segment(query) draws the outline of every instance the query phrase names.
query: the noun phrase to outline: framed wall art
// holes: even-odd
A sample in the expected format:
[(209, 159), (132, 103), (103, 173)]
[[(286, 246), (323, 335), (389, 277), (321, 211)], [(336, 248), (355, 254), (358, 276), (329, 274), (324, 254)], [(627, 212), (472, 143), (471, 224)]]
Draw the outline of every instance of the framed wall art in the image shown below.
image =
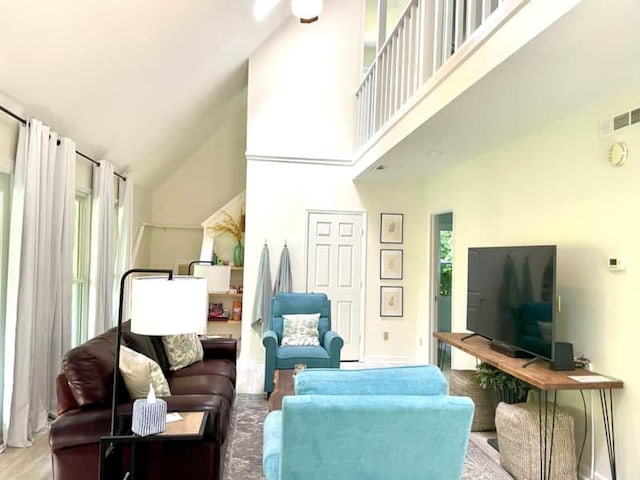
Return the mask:
[(380, 317), (403, 317), (403, 287), (395, 286), (380, 286)]
[(403, 244), (403, 214), (389, 213), (381, 213), (380, 228), (380, 243), (388, 243)]
[(403, 279), (403, 250), (399, 249), (380, 249), (380, 279), (399, 280)]

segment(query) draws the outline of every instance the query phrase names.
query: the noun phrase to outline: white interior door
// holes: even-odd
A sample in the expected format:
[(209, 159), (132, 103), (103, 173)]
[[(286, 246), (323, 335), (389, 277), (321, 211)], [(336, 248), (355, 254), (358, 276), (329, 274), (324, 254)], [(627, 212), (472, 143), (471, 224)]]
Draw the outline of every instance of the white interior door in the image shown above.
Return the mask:
[(360, 351), (362, 298), (362, 282), (363, 274), (362, 267), (363, 215), (356, 213), (332, 213), (310, 212), (308, 222), (307, 249), (307, 292), (325, 292), (332, 303), (332, 329), (338, 332), (344, 340), (344, 346), (341, 355), (341, 360), (358, 360)]

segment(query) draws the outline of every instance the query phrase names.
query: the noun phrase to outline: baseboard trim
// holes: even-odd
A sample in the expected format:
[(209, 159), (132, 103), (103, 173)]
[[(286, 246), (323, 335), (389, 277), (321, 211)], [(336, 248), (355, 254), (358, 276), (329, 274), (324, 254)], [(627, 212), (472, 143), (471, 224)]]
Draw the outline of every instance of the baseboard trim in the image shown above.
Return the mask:
[(385, 363), (397, 365), (412, 365), (417, 363), (415, 357), (407, 356), (378, 355), (370, 355), (363, 358), (362, 363)]

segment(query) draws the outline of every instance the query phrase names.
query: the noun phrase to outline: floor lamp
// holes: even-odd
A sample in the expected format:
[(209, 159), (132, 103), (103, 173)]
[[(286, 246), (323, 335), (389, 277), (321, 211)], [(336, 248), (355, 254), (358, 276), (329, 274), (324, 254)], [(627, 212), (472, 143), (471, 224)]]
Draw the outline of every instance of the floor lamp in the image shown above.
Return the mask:
[(135, 273), (153, 274), (165, 274), (168, 276), (142, 276), (133, 278), (131, 288), (131, 332), (139, 334), (157, 336), (197, 333), (206, 334), (208, 306), (207, 283), (204, 278), (188, 276), (174, 276), (172, 270), (142, 269), (131, 269), (124, 273), (120, 281), (120, 288), (112, 401), (111, 433), (112, 437), (118, 433), (116, 428), (120, 349), (121, 344), (124, 289), (126, 277)]
[(193, 269), (193, 275), (206, 279), (208, 291), (210, 293), (225, 293), (229, 291), (230, 285), (230, 275), (231, 267), (228, 265), (218, 265), (211, 261), (196, 260), (191, 262), (189, 265), (189, 273), (191, 276), (192, 266), (197, 265)]
[(192, 267), (195, 265), (209, 265), (213, 266), (218, 264), (217, 263), (213, 261), (203, 260), (194, 260), (189, 263), (188, 268), (188, 275), (192, 275)]

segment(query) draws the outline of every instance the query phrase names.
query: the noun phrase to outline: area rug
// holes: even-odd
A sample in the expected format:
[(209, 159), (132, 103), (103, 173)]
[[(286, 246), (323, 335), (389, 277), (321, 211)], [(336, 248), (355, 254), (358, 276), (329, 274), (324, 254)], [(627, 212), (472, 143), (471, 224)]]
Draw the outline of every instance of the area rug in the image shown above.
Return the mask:
[[(263, 480), (262, 469), (262, 428), (264, 419), (267, 413), (267, 402), (264, 395), (237, 394), (231, 422), (229, 442), (226, 454), (224, 480)], [(491, 459), (484, 454), (473, 442), (469, 442), (462, 480), (512, 480), (511, 476), (506, 473)]]

